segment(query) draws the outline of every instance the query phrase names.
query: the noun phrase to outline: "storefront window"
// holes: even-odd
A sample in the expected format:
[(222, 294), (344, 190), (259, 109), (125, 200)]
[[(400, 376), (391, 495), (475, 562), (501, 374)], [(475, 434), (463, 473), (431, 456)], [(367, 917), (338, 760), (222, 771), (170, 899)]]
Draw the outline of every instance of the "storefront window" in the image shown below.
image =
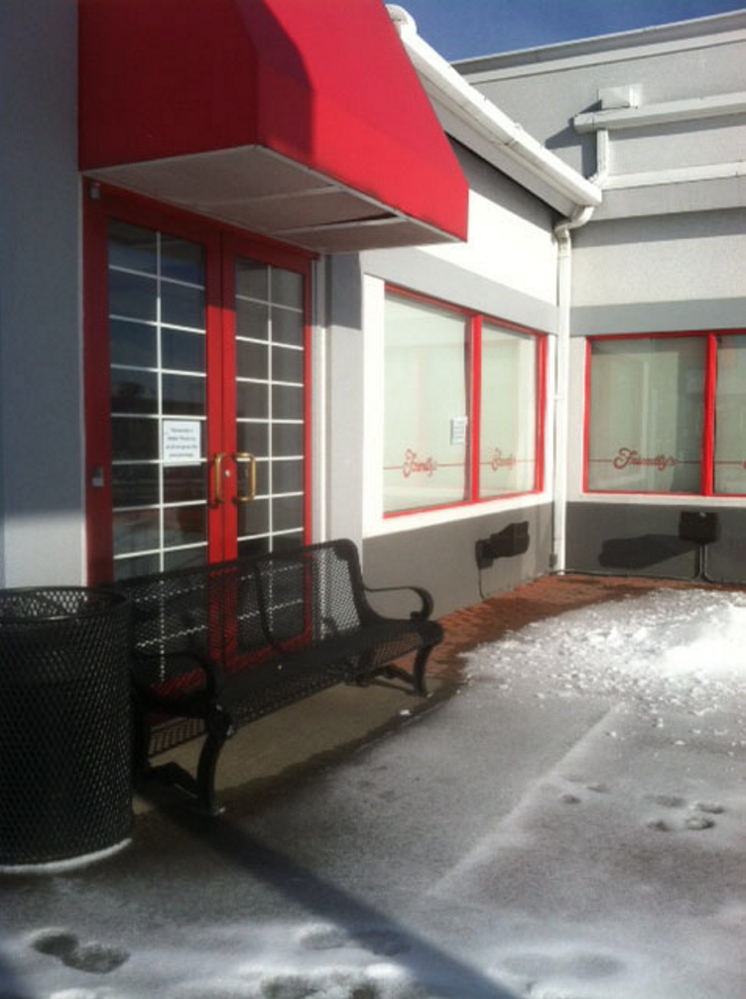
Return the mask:
[(590, 341), (590, 407), (588, 433), (587, 483), (589, 491), (614, 491), (643, 493), (746, 494), (746, 335), (703, 335), (612, 338)]
[(714, 492), (724, 494), (746, 494), (746, 335), (733, 335), (717, 337), (717, 383), (715, 421), (714, 467)]
[(537, 472), (537, 408), (536, 404), (537, 374), (536, 337), (507, 330), (484, 322), (482, 336), (479, 487), (481, 498), (532, 491), (535, 487)]
[(390, 512), (462, 502), (467, 498), (467, 469), (466, 424), (468, 420), (467, 379), (467, 322), (463, 314), (389, 295), (386, 304), (385, 403), (384, 512)]
[(384, 513), (393, 514), (529, 492), (539, 489), (540, 461), (538, 438), (540, 397), (539, 359), (543, 344), (537, 335), (507, 328), (473, 313), (388, 291), (386, 299), (385, 342)]

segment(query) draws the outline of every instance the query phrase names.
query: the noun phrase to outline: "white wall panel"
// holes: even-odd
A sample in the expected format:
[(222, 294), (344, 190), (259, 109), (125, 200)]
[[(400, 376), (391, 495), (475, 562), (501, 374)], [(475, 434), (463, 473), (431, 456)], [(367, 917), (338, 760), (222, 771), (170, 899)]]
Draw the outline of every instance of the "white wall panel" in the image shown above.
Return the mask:
[(573, 301), (574, 307), (746, 297), (746, 208), (734, 211), (618, 221), (591, 225), (577, 234), (575, 244)]
[(439, 245), (421, 248), (423, 253), (454, 264), (490, 280), (509, 286), (514, 290), (546, 302), (554, 303), (556, 295), (556, 245), (550, 229), (514, 213), (510, 207), (503, 206), (472, 190), (470, 197), (469, 222), (469, 243)]

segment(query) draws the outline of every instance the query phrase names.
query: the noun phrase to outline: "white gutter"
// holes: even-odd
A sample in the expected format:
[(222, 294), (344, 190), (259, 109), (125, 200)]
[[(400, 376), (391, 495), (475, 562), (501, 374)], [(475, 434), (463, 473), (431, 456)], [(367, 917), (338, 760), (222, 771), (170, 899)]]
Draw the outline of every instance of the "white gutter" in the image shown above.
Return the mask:
[(476, 133), (480, 135), (539, 178), (552, 189), (579, 207), (597, 207), (602, 201), (601, 191), (558, 157), (549, 151), (472, 86), (442, 57), (417, 34), (416, 23), (407, 11), (397, 5), (389, 4), (387, 10), (414, 67), (429, 92), (450, 111), (467, 120)]

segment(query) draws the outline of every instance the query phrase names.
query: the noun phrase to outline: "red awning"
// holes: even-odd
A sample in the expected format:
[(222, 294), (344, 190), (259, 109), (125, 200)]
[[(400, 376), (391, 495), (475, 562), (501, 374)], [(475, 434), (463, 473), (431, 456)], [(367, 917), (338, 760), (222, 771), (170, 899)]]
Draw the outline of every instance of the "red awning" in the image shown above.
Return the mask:
[(89, 176), (316, 251), (330, 252), (465, 239), (469, 187), (381, 0), (80, 0), (80, 168)]

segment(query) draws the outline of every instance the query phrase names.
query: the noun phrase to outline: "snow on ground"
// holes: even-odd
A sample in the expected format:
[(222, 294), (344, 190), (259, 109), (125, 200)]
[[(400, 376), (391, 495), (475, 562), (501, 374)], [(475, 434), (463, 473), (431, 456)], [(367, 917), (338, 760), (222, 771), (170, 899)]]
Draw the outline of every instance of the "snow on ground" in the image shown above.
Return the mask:
[(530, 625), (490, 647), (483, 647), (466, 656), (472, 677), (492, 676), (505, 685), (528, 670), (540, 685), (538, 696), (564, 696), (589, 693), (611, 695), (639, 705), (654, 713), (659, 708), (679, 707), (695, 714), (733, 707), (733, 699), (746, 693), (746, 594), (691, 590), (661, 590), (640, 598), (593, 606)]
[[(476, 685), (498, 683), (507, 698), (531, 686), (537, 700), (606, 696), (612, 706), (596, 725), (526, 792), (518, 807), (438, 884), (438, 893), (502, 911), (517, 909), (540, 928), (534, 946), (521, 956), (512, 941), (498, 967), (521, 996), (613, 999), (630, 996), (741, 999), (746, 995), (746, 965), (742, 956), (746, 925), (746, 594), (669, 590), (611, 605), (597, 605), (537, 624), (469, 656), (469, 672)], [(583, 981), (582, 954), (589, 968), (595, 959), (599, 982)]]
[(405, 999), (745, 999), (746, 908), (746, 593), (666, 589), (638, 598), (589, 607), (529, 626), (467, 656), (468, 681), (460, 694), (344, 763), (335, 763), (257, 812), (237, 813), (209, 828), (152, 814), (136, 828), (133, 848), (83, 873), (0, 882), (0, 999)]

